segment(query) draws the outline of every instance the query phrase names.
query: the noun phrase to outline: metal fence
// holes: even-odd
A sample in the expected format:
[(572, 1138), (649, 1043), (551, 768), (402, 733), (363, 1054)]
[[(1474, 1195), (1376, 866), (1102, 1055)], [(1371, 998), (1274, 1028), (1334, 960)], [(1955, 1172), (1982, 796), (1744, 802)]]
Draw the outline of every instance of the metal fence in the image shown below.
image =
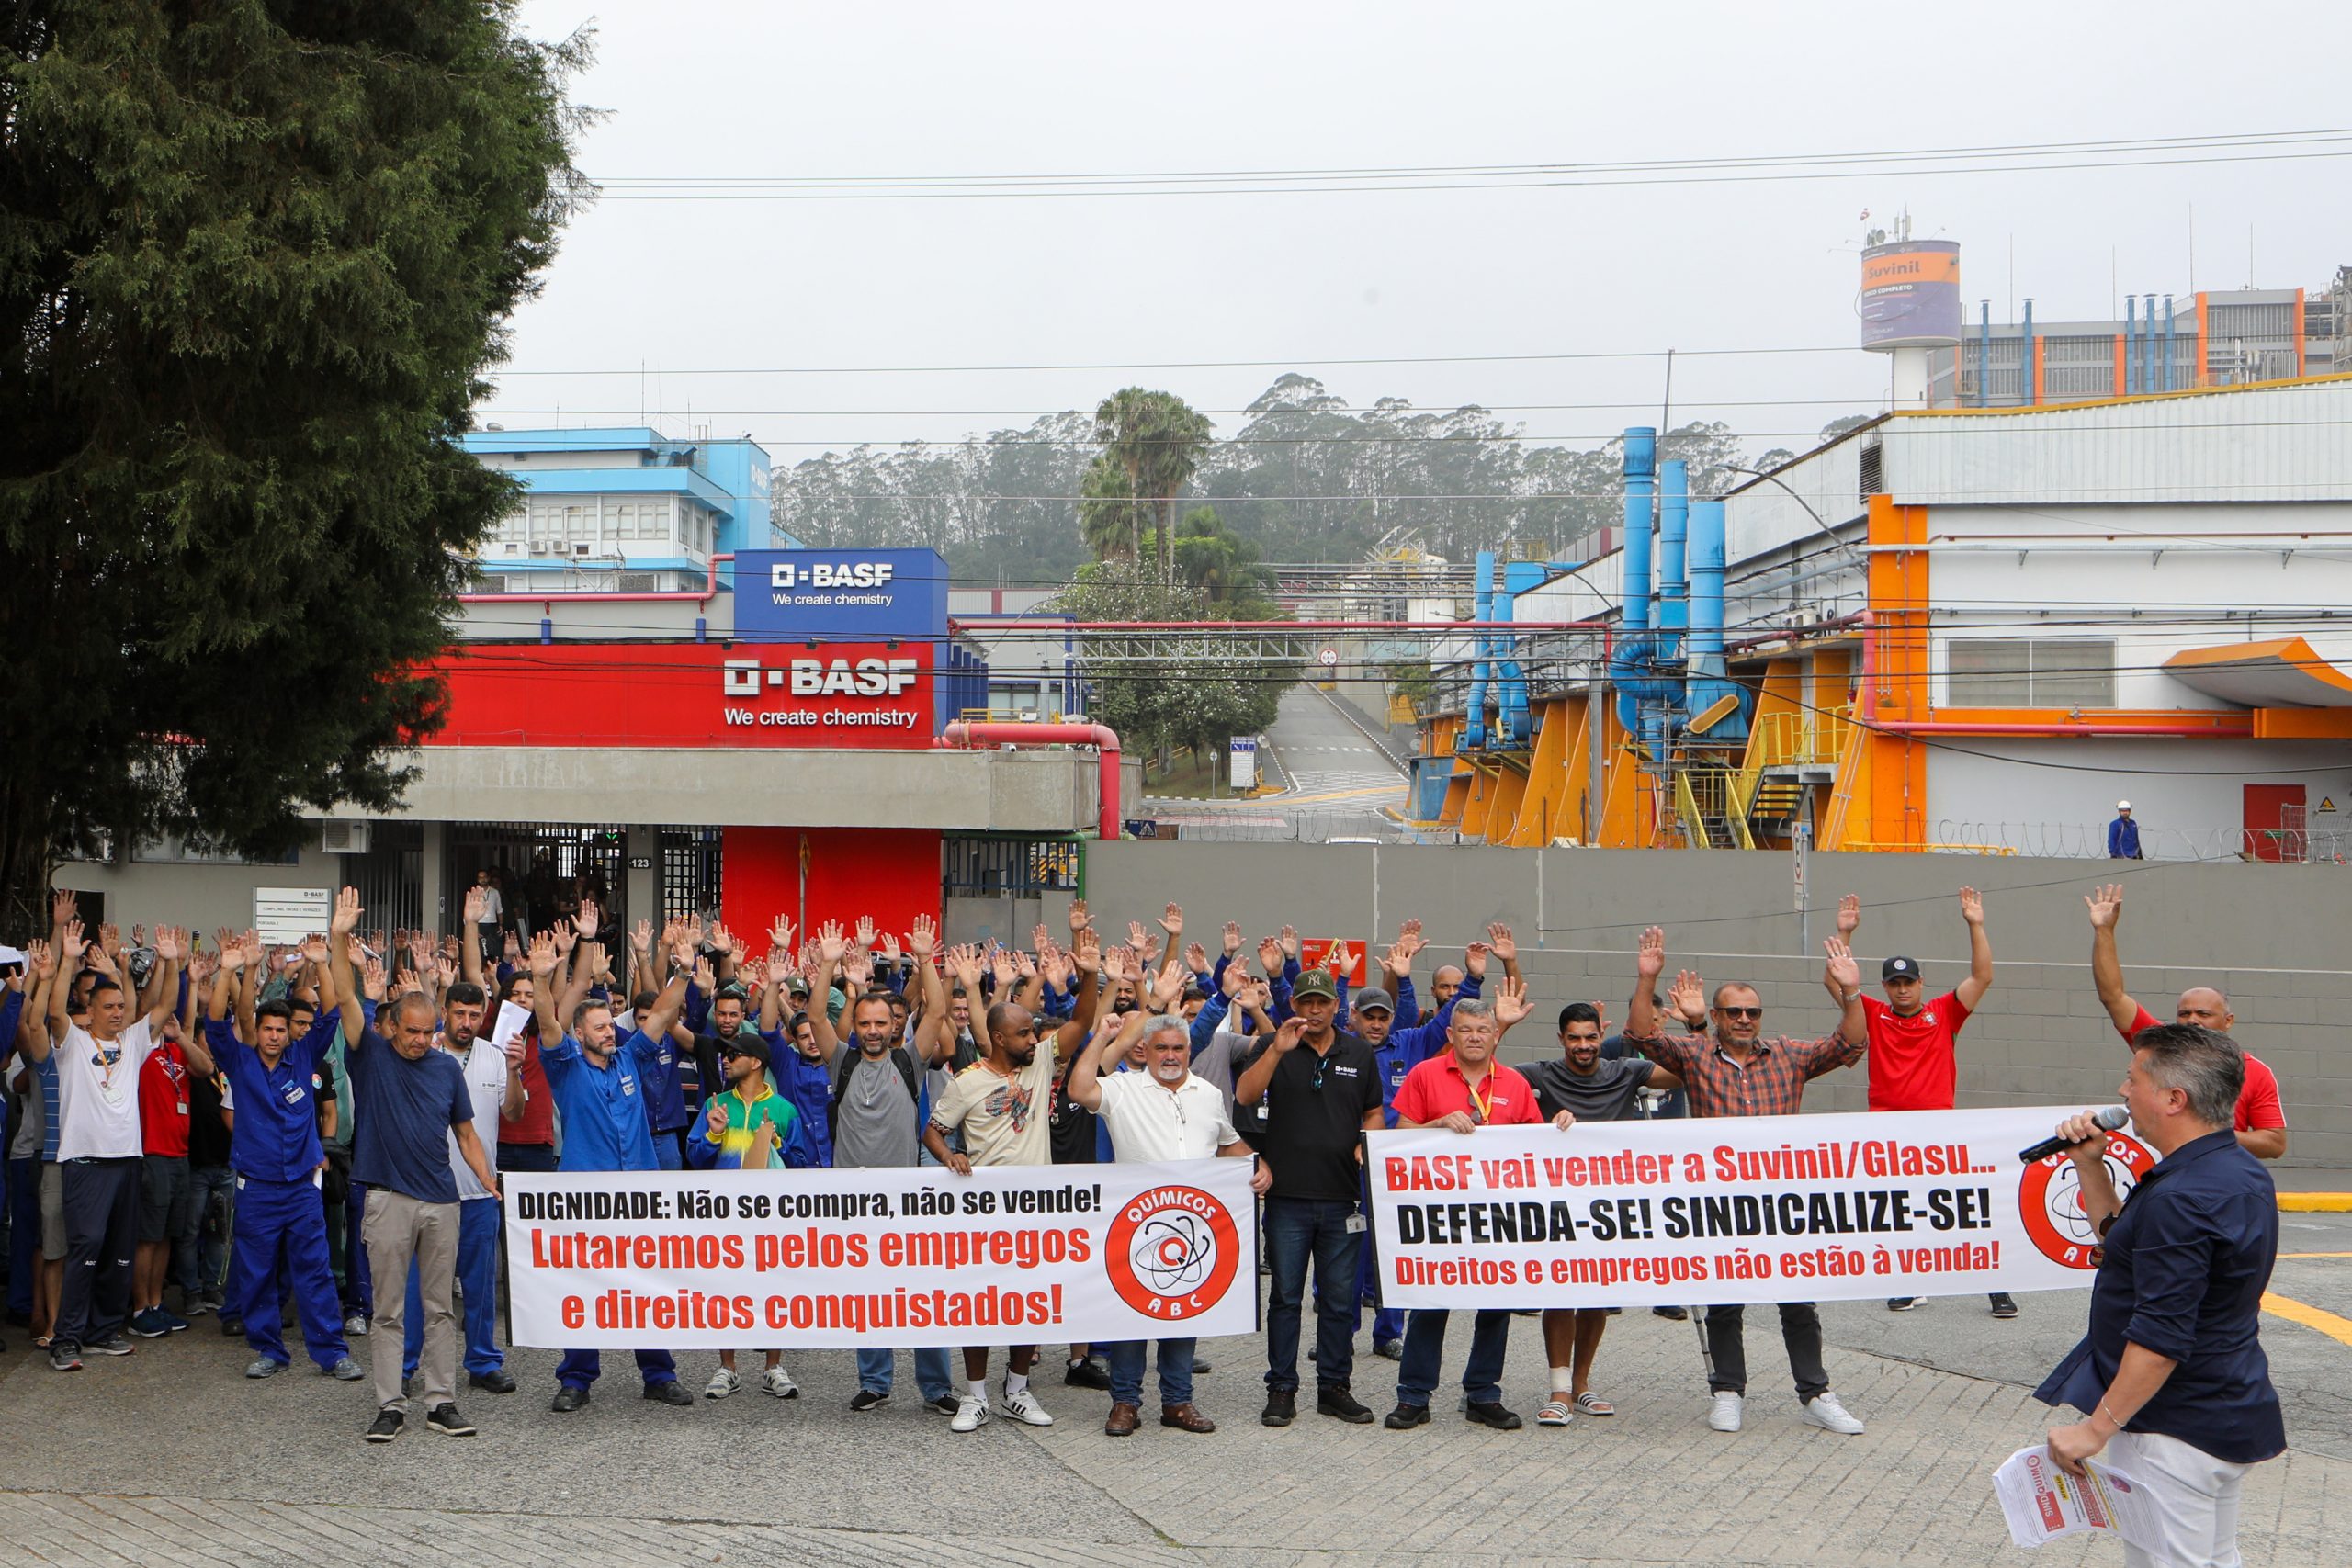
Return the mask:
[[(2152, 861), (2247, 862), (2352, 864), (2352, 829), (2287, 827), (2252, 830), (2242, 827), (2173, 828), (2141, 824), (2139, 832), (2142, 859)], [(2107, 823), (1998, 822), (1944, 818), (1936, 836), (1941, 841), (2006, 847), (2029, 857), (2108, 859)]]

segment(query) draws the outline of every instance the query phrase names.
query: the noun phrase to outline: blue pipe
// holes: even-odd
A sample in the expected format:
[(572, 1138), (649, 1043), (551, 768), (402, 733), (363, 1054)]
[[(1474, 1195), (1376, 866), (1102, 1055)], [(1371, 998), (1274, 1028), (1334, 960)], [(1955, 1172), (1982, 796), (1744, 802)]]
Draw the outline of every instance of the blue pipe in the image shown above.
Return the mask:
[(1976, 402), (1979, 407), (1987, 406), (1989, 399), (1990, 336), (1989, 315), (1989, 299), (1981, 302), (1978, 376), (1976, 389)]
[(1672, 661), (1680, 656), (1681, 637), (1689, 624), (1687, 551), (1689, 505), (1687, 463), (1681, 459), (1663, 459), (1659, 464), (1659, 520), (1655, 562), (1657, 604), (1655, 615), (1657, 657), (1662, 661)]
[(2126, 296), (2126, 352), (2124, 386), (2119, 389), (2119, 395), (2131, 395), (2139, 389), (2138, 362), (2139, 358), (2139, 340), (2136, 313), (2137, 297)]
[[(1460, 750), (1481, 750), (1487, 745), (1486, 703), (1489, 675), (1487, 655), (1492, 644), (1486, 632), (1477, 632), (1476, 641), (1478, 656), (1474, 663), (1472, 682), (1465, 705), (1465, 727)], [(1492, 619), (1494, 602), (1494, 554), (1482, 549), (1476, 556), (1474, 620), (1483, 623)]]
[(1624, 482), (1622, 606), (1617, 639), (1611, 657), (1610, 678), (1616, 686), (1619, 722), (1627, 734), (1641, 734), (1640, 702), (1647, 684), (1647, 670), (1652, 649), (1649, 634), (1652, 582), (1652, 515), (1656, 486), (1656, 430), (1652, 427), (1628, 427), (1623, 436), (1623, 468)]
[(2020, 389), (2018, 401), (2021, 405), (2038, 403), (2034, 374), (2036, 341), (2033, 330), (2033, 300), (2028, 297), (2023, 304), (2020, 347)]
[(2155, 295), (2145, 296), (2143, 315), (2143, 328), (2145, 343), (2143, 357), (2143, 392), (2153, 393), (2157, 390)]
[(2162, 382), (2162, 389), (2167, 392), (2175, 389), (2174, 376), (2174, 354), (2177, 341), (2174, 299), (2168, 293), (2165, 298), (2165, 328)]
[[(1532, 710), (1529, 685), (1523, 668), (1514, 656), (1518, 640), (1510, 633), (1497, 633), (1494, 649), (1499, 657), (1498, 701), (1501, 745), (1513, 750), (1528, 745), (1532, 738)], [(1502, 591), (1497, 597), (1496, 620), (1507, 622), (1514, 618), (1517, 597), (1541, 586), (1550, 575), (1543, 562), (1509, 562), (1502, 566)]]
[(1694, 502), (1690, 508), (1690, 627), (1688, 641), (1688, 712), (1692, 718), (1727, 695), (1736, 698), (1738, 705), (1705, 731), (1702, 739), (1707, 743), (1742, 741), (1748, 733), (1751, 701), (1747, 689), (1728, 678), (1724, 638), (1726, 538), (1724, 503), (1719, 500)]

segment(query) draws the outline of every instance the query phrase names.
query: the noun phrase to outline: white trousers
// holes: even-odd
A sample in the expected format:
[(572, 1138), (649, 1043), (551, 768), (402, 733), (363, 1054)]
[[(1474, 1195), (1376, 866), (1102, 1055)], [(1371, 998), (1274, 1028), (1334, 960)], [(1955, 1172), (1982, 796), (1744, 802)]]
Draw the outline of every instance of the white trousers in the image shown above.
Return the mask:
[(2109, 1440), (2103, 1456), (2120, 1470), (2148, 1486), (2158, 1499), (2167, 1536), (2179, 1546), (2176, 1554), (2159, 1556), (2125, 1543), (2122, 1556), (2127, 1568), (2241, 1568), (2237, 1539), (2241, 1488), (2249, 1466), (2223, 1461), (2182, 1440), (2167, 1436), (2122, 1432)]

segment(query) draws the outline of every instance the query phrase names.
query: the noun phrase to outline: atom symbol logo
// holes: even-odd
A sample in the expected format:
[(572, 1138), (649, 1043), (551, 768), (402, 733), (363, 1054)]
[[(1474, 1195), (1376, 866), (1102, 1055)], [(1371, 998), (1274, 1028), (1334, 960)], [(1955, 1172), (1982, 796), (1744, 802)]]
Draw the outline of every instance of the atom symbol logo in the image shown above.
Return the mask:
[[(2083, 1208), (2078, 1178), (2071, 1160), (2063, 1155), (2051, 1156), (2025, 1168), (2020, 1177), (2019, 1196), (2020, 1217), (2029, 1239), (2047, 1258), (2071, 1268), (2087, 1270), (2097, 1267), (2098, 1237)], [(2110, 1134), (2104, 1164), (2120, 1196), (2128, 1196), (2132, 1186), (2154, 1163), (2154, 1155), (2126, 1134)]]
[(1154, 1319), (1175, 1321), (1194, 1317), (1225, 1297), (1238, 1271), (1241, 1243), (1233, 1217), (1222, 1201), (1197, 1188), (1164, 1187), (1141, 1194), (1124, 1207), (1113, 1221), (1104, 1250), (1105, 1268), (1114, 1291), (1136, 1311)]

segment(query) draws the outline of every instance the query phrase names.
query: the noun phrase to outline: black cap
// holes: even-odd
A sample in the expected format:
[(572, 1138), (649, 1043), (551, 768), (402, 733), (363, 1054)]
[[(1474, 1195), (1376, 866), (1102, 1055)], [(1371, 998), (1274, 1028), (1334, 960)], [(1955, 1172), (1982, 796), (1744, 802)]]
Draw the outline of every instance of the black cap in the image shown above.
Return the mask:
[(1892, 956), (1884, 960), (1882, 968), (1882, 981), (1902, 978), (1920, 979), (1920, 970), (1915, 960), (1905, 956)]
[(741, 1031), (721, 1044), (721, 1055), (746, 1056), (758, 1062), (763, 1069), (772, 1066), (773, 1060), (771, 1049), (764, 1038), (751, 1031)]
[(1358, 1011), (1377, 1011), (1394, 1015), (1395, 1003), (1388, 992), (1381, 987), (1365, 987), (1357, 991), (1351, 999), (1353, 1009)]

